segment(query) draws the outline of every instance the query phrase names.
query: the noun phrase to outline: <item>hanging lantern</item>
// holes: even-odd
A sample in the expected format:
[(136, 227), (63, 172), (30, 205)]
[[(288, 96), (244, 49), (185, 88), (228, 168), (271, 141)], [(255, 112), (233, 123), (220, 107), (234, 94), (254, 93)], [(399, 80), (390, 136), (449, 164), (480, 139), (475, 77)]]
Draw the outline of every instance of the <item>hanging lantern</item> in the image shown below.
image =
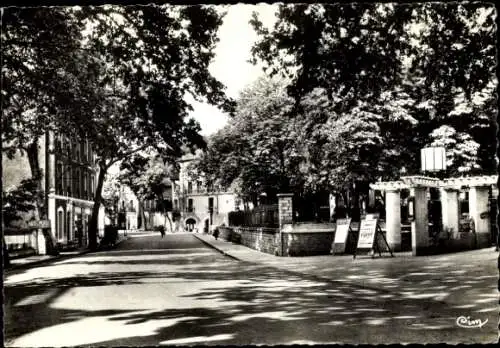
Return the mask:
[(424, 172), (435, 172), (442, 171), (446, 170), (446, 155), (444, 147), (429, 147), (421, 149), (421, 170)]

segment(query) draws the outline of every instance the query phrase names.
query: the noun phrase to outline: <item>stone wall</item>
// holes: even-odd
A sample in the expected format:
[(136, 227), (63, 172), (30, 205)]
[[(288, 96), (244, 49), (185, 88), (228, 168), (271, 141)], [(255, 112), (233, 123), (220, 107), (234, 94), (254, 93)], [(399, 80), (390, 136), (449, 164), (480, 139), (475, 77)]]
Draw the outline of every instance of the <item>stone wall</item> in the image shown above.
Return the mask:
[(219, 239), (243, 245), (258, 251), (274, 255), (278, 255), (280, 246), (279, 237), (279, 229), (265, 228), (235, 227), (218, 227), (219, 233)]
[(294, 224), (286, 224), (282, 226), (284, 256), (302, 256), (327, 255), (331, 253), (331, 248), (334, 238), (335, 224), (331, 223), (296, 223)]

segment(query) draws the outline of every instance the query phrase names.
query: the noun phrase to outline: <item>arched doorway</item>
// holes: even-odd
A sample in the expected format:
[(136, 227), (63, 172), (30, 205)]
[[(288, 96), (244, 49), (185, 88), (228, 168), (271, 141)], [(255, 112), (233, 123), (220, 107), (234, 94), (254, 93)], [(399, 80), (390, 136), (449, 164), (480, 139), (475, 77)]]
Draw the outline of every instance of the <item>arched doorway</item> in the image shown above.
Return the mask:
[(196, 220), (193, 218), (189, 218), (185, 220), (185, 227), (187, 231), (192, 232), (193, 232), (194, 229), (196, 224)]

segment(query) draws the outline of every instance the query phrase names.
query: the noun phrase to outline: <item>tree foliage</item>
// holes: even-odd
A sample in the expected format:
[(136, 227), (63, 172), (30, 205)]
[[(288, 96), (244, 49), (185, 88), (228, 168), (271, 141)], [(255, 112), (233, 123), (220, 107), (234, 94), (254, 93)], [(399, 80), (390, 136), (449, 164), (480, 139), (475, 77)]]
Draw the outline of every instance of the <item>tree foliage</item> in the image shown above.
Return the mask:
[[(30, 99), (5, 117), (6, 138), (19, 148), (23, 143), (23, 133), (28, 127), (45, 131), (49, 126), (64, 133), (71, 129), (75, 136), (90, 138), (98, 159), (99, 174), (89, 232), (90, 247), (96, 247), (97, 214), (102, 200), (101, 194), (106, 171), (113, 164), (128, 158), (138, 151), (155, 149), (167, 160), (180, 155), (182, 146), (187, 145), (192, 148), (205, 146), (203, 139), (199, 134), (199, 124), (185, 118), (193, 107), (185, 100), (188, 94), (196, 100), (204, 100), (229, 112), (234, 104), (224, 94), (224, 86), (211, 75), (208, 68), (217, 39), (217, 30), (221, 23), (222, 15), (211, 6), (152, 6), (115, 6), (60, 8), (38, 8), (30, 10), (11, 8), (4, 10), (3, 25), (10, 57), (5, 61), (9, 82), (1, 93), (9, 98), (9, 108), (20, 95)], [(43, 56), (26, 69), (22, 63), (26, 53), (20, 47), (27, 47), (29, 52), (39, 52), (35, 49), (39, 43), (57, 49), (40, 51)], [(39, 95), (24, 94), (28, 90), (39, 91), (40, 95), (48, 95), (46, 105), (39, 102)], [(16, 82), (20, 73), (31, 74), (33, 78), (26, 80), (26, 86)], [(57, 21), (51, 28), (46, 22), (53, 14)], [(39, 111), (45, 105), (46, 119)], [(29, 40), (38, 36), (46, 41)], [(40, 81), (47, 81), (39, 86)]]
[[(322, 144), (318, 143), (318, 162), (326, 165), (319, 172), (331, 173), (338, 180), (361, 171), (366, 178), (396, 179), (399, 175), (399, 169), (404, 166), (410, 174), (418, 173), (418, 157), (420, 148), (436, 140), (435, 136), (443, 126), (451, 126), (463, 138), (467, 133), (471, 140), (480, 145), (476, 152), (473, 147), (466, 151), (467, 156), (459, 156), (448, 174), (454, 174), (459, 166), (463, 175), (479, 165), (484, 172), (494, 172), (495, 114), (494, 102), (497, 82), (495, 76), (495, 31), (493, 6), (477, 3), (379, 4), (356, 4), (279, 5), (276, 25), (270, 31), (254, 16), (252, 23), (260, 38), (253, 48), (254, 60), (263, 62), (269, 74), (280, 74), (291, 79), (287, 92), (296, 100), (296, 115), (301, 114), (302, 103), (320, 90), (324, 100), (318, 100), (316, 106), (328, 108), (330, 121), (321, 124), (320, 128), (327, 128), (331, 138), (344, 139), (336, 160), (331, 161)], [(361, 146), (370, 153), (365, 162), (346, 170), (347, 166), (359, 160), (361, 153), (348, 145), (358, 138)], [(355, 127), (351, 118), (365, 119), (369, 115), (368, 124)], [(361, 141), (366, 136), (366, 145)], [(314, 97), (310, 104), (317, 102)]]
[(2, 192), (3, 196), (2, 206), (3, 220), (6, 226), (9, 226), (11, 223), (25, 218), (25, 214), (35, 209), (38, 200), (44, 200), (38, 189), (38, 178), (34, 179), (28, 179), (22, 180), (20, 184), (16, 187), (12, 187)]
[(393, 180), (399, 178), (403, 166), (409, 175), (420, 173), (420, 148), (429, 145), (442, 145), (446, 148), (449, 165), (448, 175), (494, 172), (495, 114), (494, 102), (497, 82), (495, 76), (494, 11), (492, 6), (476, 3), (383, 4), (355, 3), (349, 4), (286, 4), (278, 6), (277, 21), (272, 29), (265, 28), (255, 14), (251, 22), (259, 37), (252, 50), (254, 61), (262, 63), (269, 78), (259, 80), (240, 95), (235, 117), (228, 126), (212, 137), (198, 168), (228, 185), (233, 183), (241, 195), (255, 197), (263, 193), (291, 190), (300, 195), (324, 190), (340, 191), (359, 181)]

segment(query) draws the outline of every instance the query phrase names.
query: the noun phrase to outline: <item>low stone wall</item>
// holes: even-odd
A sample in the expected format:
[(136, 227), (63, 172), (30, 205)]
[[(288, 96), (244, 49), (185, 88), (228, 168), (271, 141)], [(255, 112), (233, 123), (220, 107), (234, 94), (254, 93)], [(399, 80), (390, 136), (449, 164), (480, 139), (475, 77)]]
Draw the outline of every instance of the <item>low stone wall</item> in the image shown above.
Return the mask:
[(217, 238), (226, 241), (231, 241), (232, 233), (233, 232), (233, 228), (229, 227), (218, 227), (217, 230), (218, 230), (218, 234)]
[(283, 234), (284, 256), (302, 256), (327, 255), (331, 253), (331, 248), (334, 238), (335, 228), (335, 224), (331, 223), (299, 223), (295, 224), (287, 224), (283, 226), (282, 233)]
[(219, 239), (243, 245), (258, 251), (274, 255), (278, 255), (280, 246), (279, 237), (279, 229), (275, 228), (244, 227), (239, 227), (233, 226), (231, 227), (218, 227), (219, 234), (218, 237)]

